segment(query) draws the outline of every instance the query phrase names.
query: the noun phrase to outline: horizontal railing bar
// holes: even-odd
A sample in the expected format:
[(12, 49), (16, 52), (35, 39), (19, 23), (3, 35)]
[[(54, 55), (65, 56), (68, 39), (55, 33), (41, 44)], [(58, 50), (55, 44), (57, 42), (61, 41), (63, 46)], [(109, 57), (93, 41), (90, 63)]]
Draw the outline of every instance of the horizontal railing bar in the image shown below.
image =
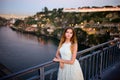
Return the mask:
[(36, 66), (34, 66), (29, 68), (15, 73), (5, 76), (1, 78), (0, 79), (1, 80), (7, 79), (11, 77), (18, 76), (19, 75), (20, 76), (30, 72), (32, 72), (39, 69), (41, 67), (45, 67), (43, 66), (49, 65), (56, 62), (50, 61)]
[(92, 56), (97, 54), (101, 52), (100, 50), (94, 52), (90, 55)]
[(110, 44), (108, 43), (114, 42), (120, 39), (115, 39), (117, 40), (112, 40), (98, 45), (91, 47), (81, 51), (77, 52), (78, 55), (81, 55), (85, 53), (93, 50), (104, 46), (105, 45)]
[(38, 75), (34, 75), (36, 76), (32, 76), (31, 78), (25, 79), (28, 80), (34, 80), (39, 78), (39, 76)]
[(98, 51), (96, 51), (91, 54), (85, 55), (87, 56), (80, 57), (80, 59), (78, 60), (82, 60), (92, 56), (96, 54), (102, 52), (100, 50)]
[(58, 71), (57, 70), (57, 68), (56, 68), (49, 70), (45, 72), (45, 75), (47, 75), (51, 73), (52, 72)]
[(79, 58), (79, 60), (83, 60), (91, 56), (90, 54), (87, 55)]

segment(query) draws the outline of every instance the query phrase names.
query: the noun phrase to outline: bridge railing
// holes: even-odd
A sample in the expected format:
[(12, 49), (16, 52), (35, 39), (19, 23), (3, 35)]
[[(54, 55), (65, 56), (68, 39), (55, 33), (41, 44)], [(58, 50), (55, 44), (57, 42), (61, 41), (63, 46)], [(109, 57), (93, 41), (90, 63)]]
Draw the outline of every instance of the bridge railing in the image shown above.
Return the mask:
[[(101, 44), (98, 45), (84, 50), (78, 52), (77, 54), (77, 58), (79, 61), (83, 72), (84, 78), (84, 80), (94, 80), (101, 79), (101, 76), (104, 72), (105, 71), (111, 67), (116, 64), (120, 61), (120, 39), (116, 39), (118, 40), (114, 40)], [(1, 80), (57, 80), (58, 64), (58, 63), (51, 61), (50, 62), (46, 62), (46, 63), (35, 66), (18, 72), (5, 76), (1, 78), (0, 79)]]
[[(102, 78), (102, 76), (101, 75), (108, 69), (119, 62), (120, 62), (120, 42), (116, 40), (112, 40), (114, 41), (110, 41), (96, 46), (86, 49), (82, 51), (78, 52), (78, 56), (77, 56), (79, 60), (80, 61), (84, 76), (85, 80), (97, 80)], [(86, 56), (82, 56), (83, 53), (84, 55), (86, 51), (87, 55)]]

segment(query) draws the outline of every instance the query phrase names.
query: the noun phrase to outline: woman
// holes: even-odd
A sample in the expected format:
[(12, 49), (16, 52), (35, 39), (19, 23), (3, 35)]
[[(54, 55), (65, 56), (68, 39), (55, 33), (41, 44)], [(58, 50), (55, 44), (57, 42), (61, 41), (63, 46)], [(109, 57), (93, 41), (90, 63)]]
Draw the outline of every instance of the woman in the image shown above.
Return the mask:
[(76, 35), (74, 29), (70, 27), (69, 27), (65, 29), (61, 38), (58, 49), (56, 53), (56, 56), (53, 60), (53, 61), (61, 63), (60, 64), (59, 70), (58, 72), (58, 76), (57, 80), (84, 80), (81, 68), (79, 63), (77, 59), (76, 60), (77, 47), (78, 49)]

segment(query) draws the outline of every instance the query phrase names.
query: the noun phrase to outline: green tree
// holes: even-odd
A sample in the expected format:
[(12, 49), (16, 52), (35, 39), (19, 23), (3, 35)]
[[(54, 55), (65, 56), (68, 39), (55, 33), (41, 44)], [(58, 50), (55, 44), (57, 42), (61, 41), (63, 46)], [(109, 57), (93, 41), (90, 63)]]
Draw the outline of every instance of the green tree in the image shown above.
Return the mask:
[(63, 12), (63, 8), (59, 8), (58, 11), (57, 17), (58, 16), (60, 18), (62, 18), (63, 14), (62, 10)]
[(34, 17), (28, 17), (26, 21), (26, 24), (30, 24), (29, 25), (33, 24), (37, 24), (38, 21), (35, 20)]
[(1, 17), (0, 18), (0, 26), (6, 25), (5, 24), (7, 21), (5, 18)]
[(120, 17), (117, 18), (113, 19), (110, 21), (114, 23), (119, 23), (120, 21)]
[(49, 8), (45, 7), (44, 8), (45, 17), (48, 18), (48, 9)]
[(84, 31), (80, 28), (75, 28), (75, 31), (77, 35), (78, 43), (80, 44), (86, 41), (87, 37), (88, 33), (87, 35), (87, 32)]
[(15, 24), (14, 22), (15, 27), (17, 27), (21, 25), (22, 24), (24, 24), (24, 21), (22, 20), (18, 20), (20, 19), (16, 20)]

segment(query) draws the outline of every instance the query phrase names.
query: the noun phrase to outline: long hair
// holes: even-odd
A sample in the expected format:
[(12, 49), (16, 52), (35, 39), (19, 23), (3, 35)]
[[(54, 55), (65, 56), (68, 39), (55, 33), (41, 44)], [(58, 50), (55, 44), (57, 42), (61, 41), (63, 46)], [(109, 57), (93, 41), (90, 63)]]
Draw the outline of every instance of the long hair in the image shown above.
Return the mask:
[(77, 43), (77, 39), (76, 34), (73, 28), (71, 27), (66, 27), (68, 28), (64, 28), (66, 29), (64, 30), (62, 35), (60, 41), (58, 48), (61, 48), (62, 44), (64, 43), (66, 39), (65, 34), (68, 29), (71, 29), (73, 34), (70, 40), (71, 44), (71, 51), (73, 51), (72, 48), (73, 50), (73, 45)]

